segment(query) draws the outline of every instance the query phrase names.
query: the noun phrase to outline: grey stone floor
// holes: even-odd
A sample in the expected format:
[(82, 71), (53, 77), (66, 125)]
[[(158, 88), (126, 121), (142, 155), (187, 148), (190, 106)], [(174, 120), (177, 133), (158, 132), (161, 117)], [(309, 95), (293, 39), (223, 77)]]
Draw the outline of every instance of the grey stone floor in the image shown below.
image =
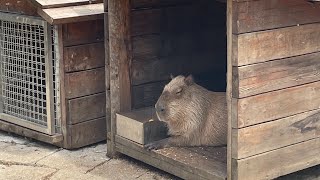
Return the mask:
[[(129, 180), (133, 179), (144, 180), (160, 180), (179, 179), (164, 172), (140, 162), (126, 156), (122, 156), (117, 159), (111, 159), (106, 156), (106, 145), (104, 142), (76, 150), (71, 151), (63, 149), (57, 147), (4, 132), (0, 131), (0, 180), (109, 180)], [(282, 180), (316, 180), (320, 179), (320, 166), (305, 170), (299, 173), (290, 175), (280, 178)]]

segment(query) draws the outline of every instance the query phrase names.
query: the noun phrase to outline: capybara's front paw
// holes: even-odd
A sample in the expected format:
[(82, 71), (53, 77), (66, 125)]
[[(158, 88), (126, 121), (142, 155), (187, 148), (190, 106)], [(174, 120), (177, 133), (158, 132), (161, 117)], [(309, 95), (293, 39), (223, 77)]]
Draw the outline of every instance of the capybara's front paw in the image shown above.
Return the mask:
[(160, 149), (164, 147), (164, 145), (161, 141), (158, 141), (150, 143), (146, 145), (145, 146), (145, 147), (148, 151)]

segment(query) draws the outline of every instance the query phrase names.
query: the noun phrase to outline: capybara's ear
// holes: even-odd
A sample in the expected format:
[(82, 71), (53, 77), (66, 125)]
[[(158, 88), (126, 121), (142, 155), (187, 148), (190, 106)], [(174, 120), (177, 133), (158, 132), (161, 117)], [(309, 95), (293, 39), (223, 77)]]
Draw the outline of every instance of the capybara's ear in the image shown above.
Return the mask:
[(188, 85), (192, 85), (194, 82), (193, 76), (191, 74), (189, 75), (185, 78), (185, 83)]
[(170, 76), (171, 80), (175, 78), (174, 77), (171, 73)]

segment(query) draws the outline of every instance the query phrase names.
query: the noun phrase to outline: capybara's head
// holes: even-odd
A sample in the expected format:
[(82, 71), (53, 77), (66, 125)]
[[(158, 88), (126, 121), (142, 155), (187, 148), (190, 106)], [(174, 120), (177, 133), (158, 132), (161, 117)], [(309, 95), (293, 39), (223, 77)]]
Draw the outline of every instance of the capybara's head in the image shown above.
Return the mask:
[(194, 84), (194, 81), (192, 75), (187, 76), (187, 77), (180, 75), (171, 80), (164, 88), (164, 89), (155, 106), (157, 116), (160, 121), (170, 122), (171, 121), (176, 121), (180, 119), (179, 117), (183, 117), (185, 112), (187, 109), (185, 108), (187, 104), (191, 101), (192, 95), (192, 91), (190, 87)]

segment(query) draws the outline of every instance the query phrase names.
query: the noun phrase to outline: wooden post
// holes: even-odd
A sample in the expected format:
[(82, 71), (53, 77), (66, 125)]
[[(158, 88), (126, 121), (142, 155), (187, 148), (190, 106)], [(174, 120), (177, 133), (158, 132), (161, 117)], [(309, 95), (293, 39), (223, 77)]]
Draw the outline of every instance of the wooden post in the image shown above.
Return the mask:
[(232, 118), (231, 114), (233, 113), (232, 102), (232, 93), (233, 89), (232, 84), (232, 46), (233, 48), (232, 39), (232, 11), (232, 0), (227, 0), (227, 93), (228, 115), (228, 132), (227, 153), (227, 179), (231, 180), (232, 178), (232, 155), (231, 157), (232, 151)]
[(108, 19), (109, 25), (105, 28), (109, 28), (109, 61), (107, 60), (106, 62), (110, 62), (109, 71), (110, 69), (110, 86), (111, 118), (107, 123), (110, 127), (110, 136), (108, 142), (107, 152), (108, 156), (115, 156), (115, 146), (116, 124), (116, 113), (122, 111), (126, 111), (131, 110), (131, 92), (130, 73), (130, 69), (132, 58), (132, 50), (130, 30), (130, 10), (131, 12), (130, 4), (130, 0), (108, 0)]

